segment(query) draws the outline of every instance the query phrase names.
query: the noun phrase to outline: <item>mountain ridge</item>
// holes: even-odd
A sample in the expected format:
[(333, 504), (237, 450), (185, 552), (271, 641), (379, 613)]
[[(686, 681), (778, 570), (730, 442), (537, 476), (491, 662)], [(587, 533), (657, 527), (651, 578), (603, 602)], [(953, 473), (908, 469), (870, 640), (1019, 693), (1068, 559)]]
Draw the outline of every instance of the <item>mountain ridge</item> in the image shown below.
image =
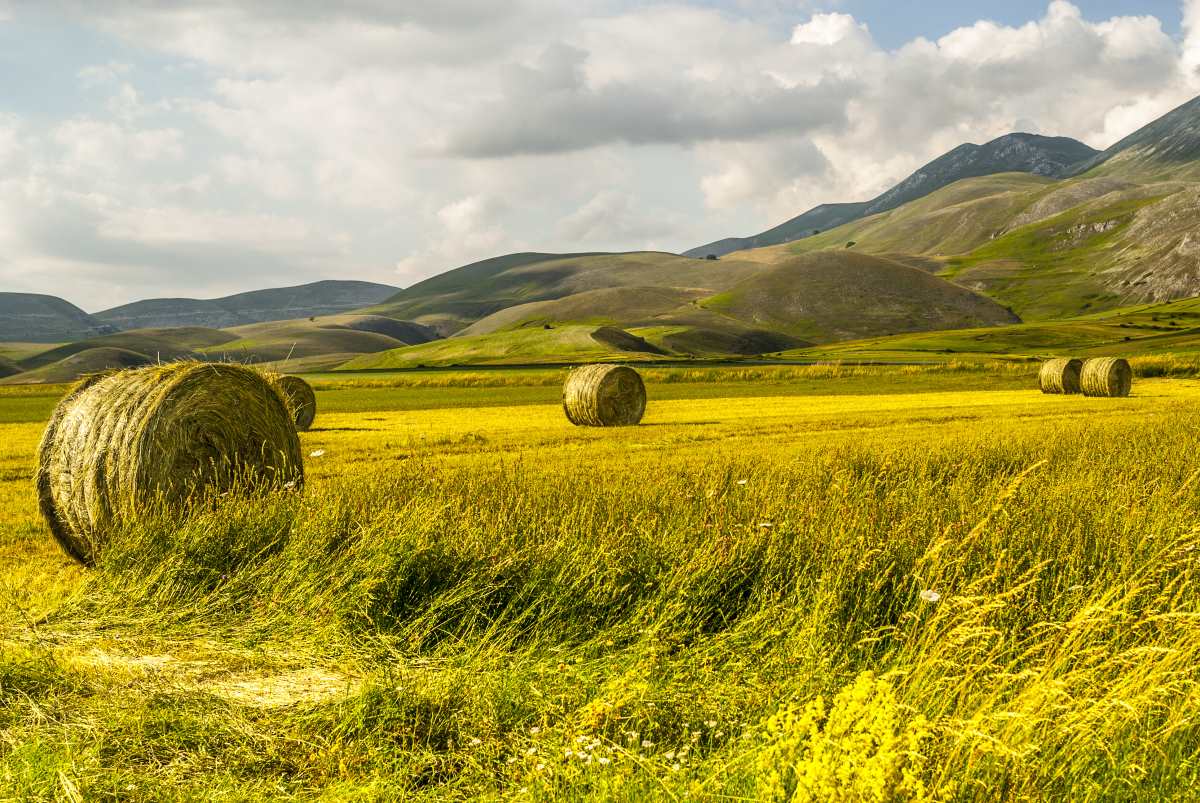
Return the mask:
[(875, 198), (864, 202), (823, 204), (768, 230), (746, 238), (731, 237), (684, 251), (682, 255), (697, 257), (724, 256), (735, 251), (781, 244), (790, 242), (876, 214), (894, 209), (963, 179), (1010, 172), (1019, 172), (1054, 178), (1065, 177), (1074, 166), (1101, 153), (1085, 144), (1067, 137), (1049, 137), (1025, 133), (1011, 133), (982, 144), (964, 143), (923, 166), (902, 181)]
[(96, 319), (121, 330), (191, 326), (217, 329), (251, 324), (339, 314), (379, 303), (400, 290), (394, 286), (355, 280), (324, 280), (300, 285), (249, 291), (213, 299), (173, 298), (145, 299), (94, 313)]

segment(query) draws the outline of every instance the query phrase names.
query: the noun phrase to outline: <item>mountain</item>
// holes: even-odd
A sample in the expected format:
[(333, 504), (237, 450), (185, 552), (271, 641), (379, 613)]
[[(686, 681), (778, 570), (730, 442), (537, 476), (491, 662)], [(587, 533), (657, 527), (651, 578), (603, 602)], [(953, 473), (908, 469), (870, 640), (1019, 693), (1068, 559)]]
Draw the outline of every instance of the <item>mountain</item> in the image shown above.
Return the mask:
[(1080, 163), (1069, 174), (1078, 175), (1112, 162), (1111, 168), (1127, 171), (1160, 171), (1178, 166), (1182, 163), (1193, 162), (1200, 158), (1200, 97), (1196, 97), (1121, 140), (1109, 148)]
[(709, 255), (722, 256), (736, 251), (790, 242), (876, 214), (894, 209), (956, 182), (968, 178), (1014, 172), (1050, 177), (1061, 177), (1069, 174), (1074, 166), (1097, 155), (1097, 151), (1074, 139), (1014, 133), (993, 140), (981, 146), (969, 143), (960, 146), (929, 163), (883, 194), (868, 202), (822, 205), (769, 230), (748, 238), (728, 238), (684, 252), (685, 256), (702, 258)]
[(117, 331), (113, 326), (90, 315), (81, 309), (58, 297), (46, 295), (5, 292), (0, 292), (0, 341), (35, 342), (55, 343), (111, 333)]
[(697, 288), (708, 293), (716, 292), (757, 270), (756, 266), (730, 260), (718, 263), (656, 252), (635, 252), (620, 254), (514, 254), (483, 261), (450, 271), (407, 288), (381, 304), (364, 311), (412, 321), (434, 328), (443, 335), (451, 335), (492, 314), (517, 305), (558, 299), (586, 291), (610, 288), (649, 287)]
[(330, 280), (297, 286), (254, 291), (208, 300), (177, 298), (164, 298), (139, 301), (96, 313), (95, 318), (119, 330), (188, 326), (212, 328), (222, 328), (264, 322), (332, 315), (376, 304), (395, 294), (399, 288), (370, 282)]
[(1073, 175), (1060, 179), (1016, 172), (963, 179), (919, 199), (794, 242), (736, 254), (738, 260), (777, 261), (801, 253), (838, 248), (926, 261), (934, 273), (990, 297), (1013, 309), (1026, 322), (1046, 321), (1143, 304), (1156, 304), (1200, 295), (1200, 102), (1200, 98), (1177, 108), (1070, 171)]

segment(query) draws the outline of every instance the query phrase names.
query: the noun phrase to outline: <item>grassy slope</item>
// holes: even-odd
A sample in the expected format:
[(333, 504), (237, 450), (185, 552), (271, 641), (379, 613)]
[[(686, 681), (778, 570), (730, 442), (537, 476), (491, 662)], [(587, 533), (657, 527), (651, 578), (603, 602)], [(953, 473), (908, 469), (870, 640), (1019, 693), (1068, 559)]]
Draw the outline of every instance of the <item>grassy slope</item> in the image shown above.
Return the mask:
[[(480, 364), (538, 362), (580, 361), (611, 359), (638, 359), (640, 353), (617, 350), (591, 337), (598, 327), (590, 325), (568, 325), (547, 330), (540, 328), (505, 331), (479, 336), (454, 337), (425, 344), (357, 357), (343, 366), (346, 370), (398, 368), (422, 365), (433, 366), (476, 363)], [(651, 354), (640, 354), (640, 358), (658, 358)]]
[(1014, 309), (1024, 320), (1049, 320), (1132, 304), (1175, 299), (1200, 294), (1192, 236), (1200, 186), (1184, 181), (1182, 173), (1164, 181), (1150, 181), (1159, 177), (1121, 171), (1107, 165), (1079, 178), (1060, 183), (1018, 174), (964, 180), (909, 205), (795, 243), (736, 254), (736, 258), (770, 263), (783, 260), (792, 254), (845, 247), (852, 242), (853, 250), (879, 254), (901, 252), (940, 262), (947, 277), (985, 293)]
[(552, 300), (594, 290), (623, 287), (655, 287), (719, 291), (758, 270), (758, 266), (737, 260), (707, 261), (654, 252), (551, 257), (542, 254), (537, 261), (521, 260), (503, 258), (449, 272), (411, 287), (371, 311), (437, 326), (443, 333), (450, 334), (503, 309), (532, 302)]
[(882, 258), (847, 250), (817, 252), (786, 260), (722, 293), (700, 302), (702, 307), (756, 327), (785, 332), (816, 343), (873, 335), (1015, 322), (1013, 315), (993, 301), (918, 269)]
[(33, 369), (42, 367), (87, 350), (99, 348), (113, 348), (142, 354), (152, 359), (172, 359), (191, 354), (201, 349), (234, 340), (234, 336), (221, 330), (198, 327), (135, 330), (73, 342), (40, 352), (22, 361), (23, 368)]
[[(1200, 662), (1195, 517), (1200, 501), (1192, 456), (1200, 447), (1196, 383), (1154, 380), (1125, 401), (1043, 397), (1031, 390), (651, 402), (646, 426), (613, 431), (572, 429), (556, 405), (440, 410), (329, 413), (303, 440), (310, 461), (304, 499), (223, 506), (207, 516), (119, 533), (97, 571), (84, 573), (62, 560), (38, 520), (28, 475), (39, 424), (6, 425), (0, 443), (0, 573), (8, 580), (0, 616), (0, 796), (18, 799), (608, 799), (777, 799), (803, 774), (821, 793), (902, 799), (898, 780), (907, 775), (947, 798), (988, 800), (997, 788), (1013, 799), (1188, 800), (1199, 781), (1193, 668)], [(823, 712), (806, 719), (803, 711), (820, 695)]]
[(1121, 355), (1128, 356), (1200, 353), (1200, 297), (1162, 304), (1139, 305), (1101, 312), (1062, 321), (1050, 321), (993, 328), (913, 334), (832, 344), (790, 352), (785, 356), (855, 359), (961, 358), (968, 355), (984, 356), (1025, 356), (1038, 357), (1060, 355), (1084, 356)]

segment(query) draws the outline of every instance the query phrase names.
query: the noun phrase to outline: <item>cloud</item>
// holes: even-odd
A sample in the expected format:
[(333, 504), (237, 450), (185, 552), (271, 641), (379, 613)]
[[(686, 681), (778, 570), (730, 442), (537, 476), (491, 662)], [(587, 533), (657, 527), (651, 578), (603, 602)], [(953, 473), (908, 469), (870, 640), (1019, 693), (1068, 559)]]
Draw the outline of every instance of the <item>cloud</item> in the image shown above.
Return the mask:
[(96, 36), (86, 61), (63, 69), (81, 91), (78, 110), (0, 117), (0, 278), (6, 286), (77, 287), (91, 307), (153, 293), (200, 294), (332, 276), (412, 281), (473, 260), (517, 250), (683, 249), (715, 238), (761, 230), (819, 203), (871, 198), (925, 162), (965, 141), (981, 142), (1018, 128), (1074, 136), (1102, 148), (1200, 91), (1200, 0), (1186, 3), (1184, 37), (1177, 42), (1149, 15), (1090, 20), (1072, 3), (1052, 1), (1039, 18), (1014, 27), (984, 21), (892, 50), (879, 46), (865, 22), (830, 3), (752, 0), (724, 4), (619, 0), (446, 0), (440, 3), (300, 0), (87, 3), (48, 0), (46, 16)]

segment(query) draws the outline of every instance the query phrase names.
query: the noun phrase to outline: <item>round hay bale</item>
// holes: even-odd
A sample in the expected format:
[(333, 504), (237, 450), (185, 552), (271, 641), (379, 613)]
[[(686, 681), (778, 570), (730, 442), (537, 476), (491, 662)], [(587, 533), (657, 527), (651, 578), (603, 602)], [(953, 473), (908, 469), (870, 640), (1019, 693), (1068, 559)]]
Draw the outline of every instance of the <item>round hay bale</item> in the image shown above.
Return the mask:
[(316, 412), (316, 399), (314, 390), (307, 382), (299, 377), (286, 375), (272, 377), (272, 382), (280, 393), (292, 415), (298, 431), (307, 431), (312, 425)]
[(1042, 394), (1076, 394), (1081, 391), (1080, 382), (1080, 376), (1083, 364), (1082, 360), (1070, 358), (1060, 358), (1049, 360), (1043, 364), (1039, 374), (1039, 383)]
[(183, 362), (138, 368), (90, 377), (75, 386), (59, 403), (42, 437), (35, 476), (41, 511), (58, 543), (72, 557), (89, 566), (103, 547), (114, 524), (131, 521), (151, 510), (184, 511), (190, 505), (232, 490), (258, 492), (303, 485), (303, 464), (299, 440), (289, 412), (280, 396), (260, 373), (238, 365)]
[(643, 416), (646, 404), (646, 391), (640, 375), (630, 367), (601, 364), (593, 364), (574, 369), (568, 376), (563, 386), (563, 406), (567, 417), (573, 424), (581, 426), (625, 426), (638, 424)]
[(1109, 357), (1089, 359), (1085, 362), (1081, 374), (1081, 388), (1084, 395), (1092, 397), (1124, 397), (1129, 395), (1132, 382), (1132, 371), (1128, 361), (1122, 358)]

